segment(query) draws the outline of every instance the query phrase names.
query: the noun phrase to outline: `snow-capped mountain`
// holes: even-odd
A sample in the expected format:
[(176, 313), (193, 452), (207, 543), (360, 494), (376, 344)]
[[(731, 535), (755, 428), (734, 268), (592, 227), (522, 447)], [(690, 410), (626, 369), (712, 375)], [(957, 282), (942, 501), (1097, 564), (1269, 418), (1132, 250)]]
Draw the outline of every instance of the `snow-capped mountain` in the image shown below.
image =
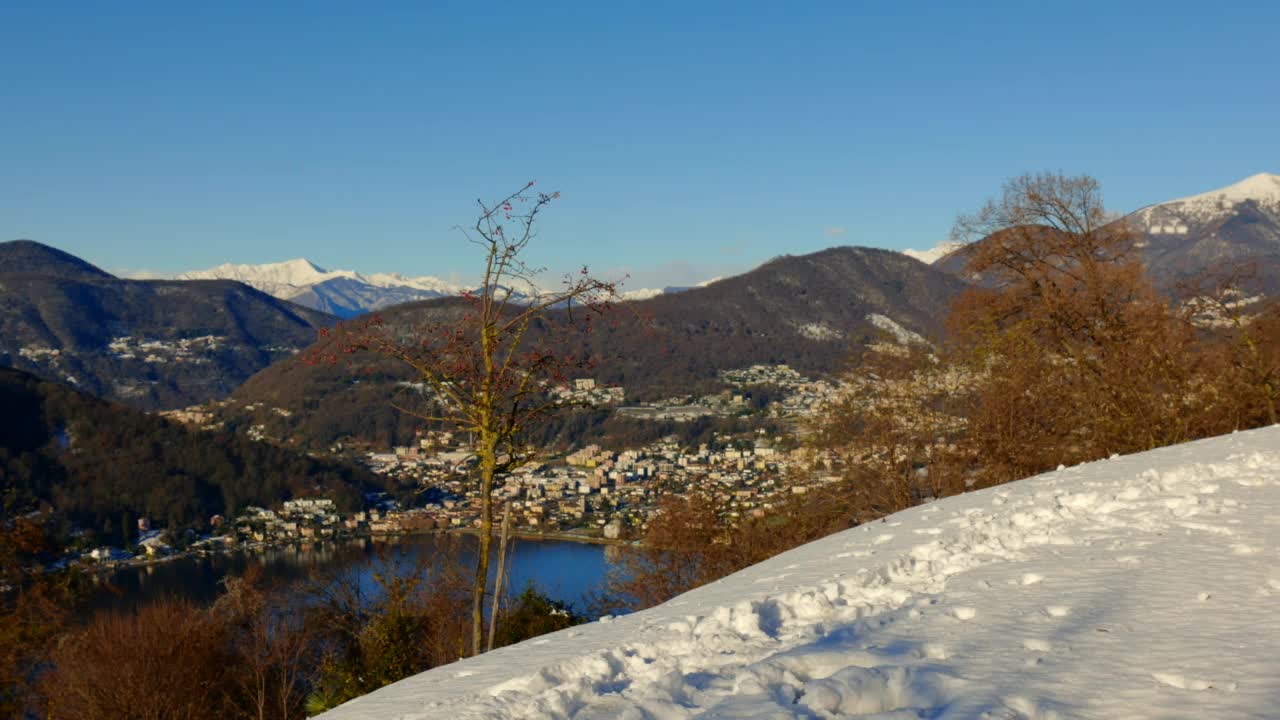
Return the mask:
[(1025, 718), (1248, 718), (1274, 715), (1280, 684), (1275, 668), (1280, 657), (1280, 572), (1274, 560), (1280, 537), (1280, 427), (1271, 427), (1048, 472), (1026, 480), (939, 500), (818, 540), (642, 612), (571, 628), (410, 677), (321, 715), (324, 720), (602, 718)]
[(1139, 245), (1150, 273), (1167, 288), (1208, 273), (1229, 272), (1241, 267), (1252, 268), (1258, 282), (1257, 290), (1270, 294), (1280, 294), (1280, 175), (1260, 173), (1223, 188), (1142, 208), (1127, 218), (1142, 234)]
[(1194, 226), (1202, 226), (1237, 213), (1241, 205), (1251, 203), (1264, 212), (1280, 217), (1280, 175), (1268, 173), (1259, 173), (1226, 187), (1187, 197), (1159, 203), (1142, 209), (1135, 213), (1133, 218), (1142, 229), (1153, 234), (1180, 235), (1188, 234)]
[[(1234, 274), (1241, 270), (1251, 271), (1254, 279), (1248, 291), (1280, 296), (1280, 174), (1258, 173), (1226, 187), (1143, 207), (1124, 218), (1137, 233), (1137, 248), (1157, 286), (1176, 294), (1184, 284), (1211, 275)], [(972, 246), (959, 248), (935, 261), (934, 267), (980, 282), (981, 278), (970, 277), (966, 269)]]
[(177, 280), (224, 279), (237, 280), (276, 297), (344, 317), (348, 317), (397, 304), (460, 294), (465, 287), (432, 277), (408, 277), (394, 273), (363, 274), (347, 270), (327, 270), (305, 259), (300, 258), (283, 262), (255, 265), (227, 263), (207, 270), (182, 273)]
[[(299, 258), (282, 262), (262, 264), (223, 264), (210, 269), (183, 273), (170, 277), (181, 280), (228, 279), (242, 282), (270, 295), (345, 318), (403, 303), (458, 295), (471, 288), (429, 276), (409, 277), (396, 273), (363, 274), (348, 270), (327, 270), (306, 259)], [(685, 291), (691, 287), (669, 286), (662, 288), (643, 288), (620, 291), (621, 299), (629, 301), (650, 299), (659, 295)], [(716, 277), (692, 287), (704, 287), (722, 278)]]
[(925, 250), (906, 249), (902, 251), (904, 254), (927, 264), (932, 264), (943, 257), (960, 248), (964, 243), (949, 241), (945, 241), (932, 248)]

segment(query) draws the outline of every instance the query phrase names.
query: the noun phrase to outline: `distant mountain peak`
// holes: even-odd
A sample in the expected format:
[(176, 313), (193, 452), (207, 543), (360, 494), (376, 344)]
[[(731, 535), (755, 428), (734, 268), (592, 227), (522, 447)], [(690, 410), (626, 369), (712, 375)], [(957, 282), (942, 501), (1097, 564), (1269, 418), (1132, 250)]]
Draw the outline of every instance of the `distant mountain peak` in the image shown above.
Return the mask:
[[(188, 272), (178, 275), (178, 279), (188, 280), (205, 279), (231, 279), (241, 281), (256, 287), (262, 284), (277, 286), (283, 285), (302, 287), (329, 279), (335, 274), (304, 258), (297, 258), (280, 262), (260, 264), (243, 264), (225, 263), (206, 270)], [(343, 275), (354, 275), (354, 273), (339, 271)]]
[(293, 272), (324, 274), (328, 271), (317, 264), (305, 258), (296, 258), (290, 260), (284, 261), (278, 264), (283, 268)]
[(250, 374), (265, 367), (272, 360), (293, 354), (314, 340), (317, 328), (328, 326), (335, 318), (274, 299), (235, 282), (183, 282), (161, 279), (140, 281), (115, 277), (68, 253), (30, 241), (0, 243), (0, 363), (146, 409), (175, 408), (225, 396)]
[(961, 247), (963, 243), (952, 241), (945, 241), (929, 249), (925, 250), (906, 249), (901, 252), (906, 255), (927, 264), (933, 264), (944, 257)]
[(1280, 202), (1280, 175), (1263, 172), (1248, 177), (1229, 186), (1199, 194), (1166, 202), (1160, 205), (1168, 205), (1178, 203), (1192, 203), (1210, 201), (1218, 201), (1229, 202), (1233, 204), (1250, 200), (1271, 204)]
[(226, 263), (210, 269), (179, 274), (178, 280), (224, 279), (237, 280), (273, 296), (344, 317), (348, 317), (395, 304), (460, 294), (465, 288), (450, 282), (429, 276), (407, 277), (398, 273), (379, 273), (368, 275), (349, 270), (328, 270), (304, 258), (255, 265)]
[(1189, 224), (1208, 222), (1231, 214), (1243, 203), (1252, 202), (1261, 207), (1280, 213), (1280, 175), (1265, 172), (1255, 174), (1230, 185), (1194, 195), (1158, 203), (1139, 210), (1134, 216), (1149, 230), (1158, 234), (1186, 234)]

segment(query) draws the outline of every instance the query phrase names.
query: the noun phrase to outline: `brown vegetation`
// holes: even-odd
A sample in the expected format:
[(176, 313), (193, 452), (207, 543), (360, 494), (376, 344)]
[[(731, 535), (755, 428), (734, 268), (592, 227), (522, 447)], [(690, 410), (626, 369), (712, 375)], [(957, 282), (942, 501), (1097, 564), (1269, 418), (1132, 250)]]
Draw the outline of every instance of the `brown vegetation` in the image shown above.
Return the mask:
[[(178, 600), (162, 600), (130, 612), (99, 613), (80, 626), (66, 623), (65, 603), (42, 584), (23, 593), (0, 614), (0, 669), (5, 689), (0, 702), (5, 717), (40, 716), (55, 720), (300, 720), (409, 676), (465, 657), (470, 636), (470, 578), (459, 547), (446, 547), (431, 557), (412, 562), (392, 554), (381, 555), (368, 575), (323, 573), (297, 586), (271, 589), (256, 570), (228, 581), (226, 591), (209, 608)], [(494, 645), (503, 646), (582, 622), (567, 606), (529, 588), (499, 607)]]
[(857, 522), (855, 507), (843, 493), (843, 484), (833, 484), (826, 488), (791, 497), (767, 514), (730, 524), (717, 515), (714, 504), (697, 495), (665, 497), (646, 530), (641, 544), (625, 548), (610, 580), (606, 599), (601, 603), (604, 610), (645, 608), (661, 603), (679, 594), (750, 566), (797, 546), (850, 527)]
[(349, 574), (322, 576), (312, 581), (308, 587), (309, 625), (318, 654), (315, 662), (314, 689), (307, 703), (308, 712), (315, 714), (403, 678), (466, 657), (470, 623), (468, 609), (471, 586), (466, 570), (461, 566), (459, 547), (451, 546), (411, 564), (393, 555), (383, 555), (372, 569), (370, 585)]
[(220, 619), (181, 601), (167, 601), (144, 607), (134, 615), (103, 614), (94, 620), (88, 627), (63, 639), (52, 655), (54, 669), (45, 685), (49, 717), (59, 720), (199, 720), (223, 717), (226, 681), (234, 660), (226, 644), (226, 626)]
[(976, 215), (959, 218), (955, 235), (971, 241), (969, 270), (984, 277), (984, 286), (967, 289), (951, 306), (947, 341), (937, 348), (877, 342), (862, 349), (847, 377), (848, 392), (807, 433), (816, 458), (811, 471), (832, 476), (822, 502), (801, 510), (794, 503), (742, 522), (726, 523), (709, 503), (671, 499), (647, 529), (643, 547), (629, 552), (624, 566), (630, 574), (614, 586), (637, 607), (651, 605), (843, 526), (873, 520), (933, 498), (1011, 481), (1051, 469), (1275, 422), (1280, 388), (1280, 304), (1264, 308), (1245, 293), (1238, 278), (1192, 294), (1194, 302), (1175, 303), (1157, 291), (1133, 252), (1136, 236), (1128, 226), (1105, 212), (1096, 180), (1047, 174), (1015, 178)]

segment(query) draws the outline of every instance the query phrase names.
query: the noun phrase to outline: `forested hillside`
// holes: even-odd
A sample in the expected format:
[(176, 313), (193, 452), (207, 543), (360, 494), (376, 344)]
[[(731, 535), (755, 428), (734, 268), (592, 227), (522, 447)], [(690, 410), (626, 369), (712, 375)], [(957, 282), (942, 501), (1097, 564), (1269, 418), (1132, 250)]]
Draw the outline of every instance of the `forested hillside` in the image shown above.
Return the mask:
[[(946, 307), (966, 284), (955, 277), (896, 252), (843, 246), (804, 256), (782, 256), (746, 274), (687, 291), (619, 305), (589, 333), (577, 334), (570, 352), (594, 358), (594, 369), (585, 373), (602, 382), (625, 387), (628, 402), (721, 390), (720, 372), (757, 364), (788, 364), (806, 374), (825, 375), (840, 370), (857, 347), (882, 335), (872, 316), (880, 315), (923, 335), (938, 336)], [(415, 423), (391, 406), (414, 401), (414, 390), (402, 384), (412, 378), (401, 365), (371, 357), (353, 356), (338, 364), (307, 364), (302, 357), (284, 360), (250, 378), (234, 396), (239, 402), (285, 409), (292, 415), (269, 417), (282, 437), (319, 447), (348, 436), (381, 442), (406, 436)], [(455, 322), (467, 309), (465, 301), (450, 299), (403, 305), (381, 313), (382, 320), (408, 334), (433, 324)]]
[(140, 281), (119, 279), (67, 253), (31, 241), (0, 242), (0, 364), (21, 369), (144, 409), (169, 409), (227, 396), (248, 376), (314, 341), (316, 330), (335, 321), (331, 316), (274, 298), (235, 281)]
[(312, 458), (226, 432), (198, 431), (12, 369), (0, 368), (0, 487), (4, 489), (4, 516), (18, 515), (44, 508), (52, 510), (60, 538), (66, 542), (81, 528), (97, 541), (124, 542), (122, 531), (144, 516), (169, 529), (206, 528), (211, 515), (233, 513), (249, 505), (270, 505), (291, 497), (321, 494), (350, 509), (363, 505), (364, 492), (379, 489), (377, 476), (362, 469)]

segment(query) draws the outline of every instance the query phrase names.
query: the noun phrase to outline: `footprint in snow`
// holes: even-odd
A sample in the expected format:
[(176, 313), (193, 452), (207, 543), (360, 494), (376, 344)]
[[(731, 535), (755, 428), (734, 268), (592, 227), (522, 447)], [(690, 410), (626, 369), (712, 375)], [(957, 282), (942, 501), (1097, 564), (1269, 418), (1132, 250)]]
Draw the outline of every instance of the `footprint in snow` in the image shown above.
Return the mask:
[(851, 557), (856, 558), (864, 558), (869, 557), (875, 553), (873, 551), (860, 550), (854, 551), (840, 553), (835, 556), (837, 558), (847, 558)]
[(756, 584), (760, 584), (780, 581), (790, 576), (790, 573), (784, 573), (782, 574), (760, 578), (754, 581)]
[(1156, 672), (1152, 673), (1152, 677), (1162, 684), (1179, 689), (1199, 691), (1212, 690), (1224, 690), (1233, 693), (1239, 685), (1235, 682), (1217, 682), (1209, 680), (1188, 678), (1180, 674)]
[(948, 657), (948, 653), (944, 645), (936, 643), (924, 643), (916, 649), (915, 653), (918, 658), (934, 660), (946, 660)]

